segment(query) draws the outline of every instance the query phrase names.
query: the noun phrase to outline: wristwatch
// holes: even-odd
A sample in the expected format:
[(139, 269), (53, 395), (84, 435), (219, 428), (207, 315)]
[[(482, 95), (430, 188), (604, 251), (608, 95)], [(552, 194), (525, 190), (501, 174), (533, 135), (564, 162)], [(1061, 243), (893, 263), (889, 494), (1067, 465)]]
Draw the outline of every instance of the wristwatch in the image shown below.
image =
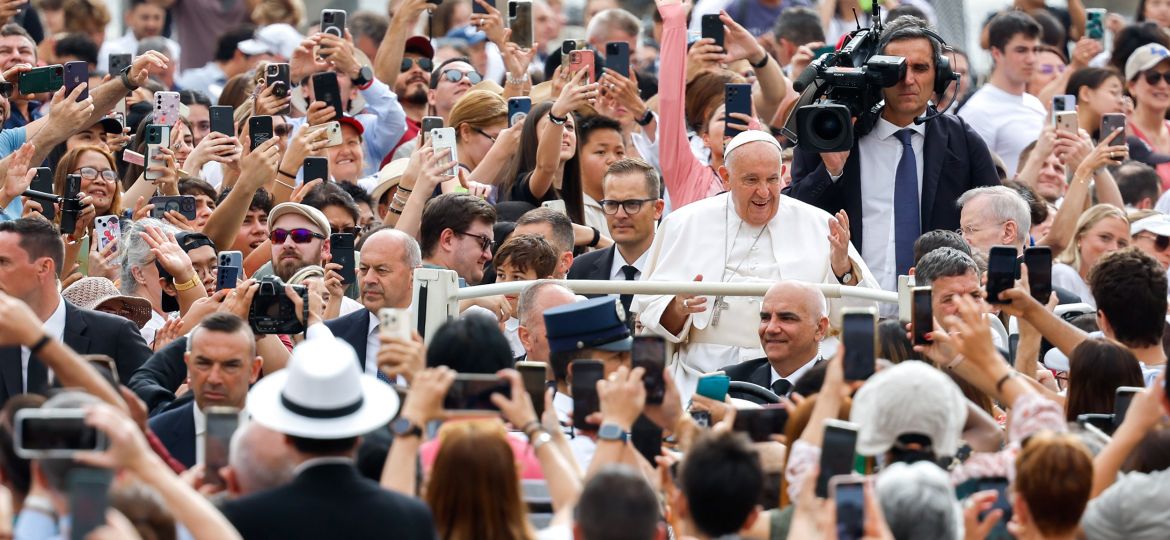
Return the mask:
[(393, 421), (390, 425), (391, 430), (396, 437), (421, 437), (423, 433), (421, 428), (410, 420), (404, 417), (400, 417)]
[(360, 89), (363, 89), (373, 82), (374, 76), (371, 68), (364, 64), (360, 69), (357, 76), (352, 79), (352, 83)]
[(853, 277), (852, 268), (840, 276), (836, 276), (838, 280), (841, 284), (849, 283), (853, 281)]
[(644, 127), (648, 125), (654, 118), (653, 113), (650, 109), (646, 109), (645, 113), (639, 118), (635, 120), (637, 124)]
[(597, 433), (599, 440), (606, 441), (628, 442), (630, 434), (615, 423), (603, 423)]

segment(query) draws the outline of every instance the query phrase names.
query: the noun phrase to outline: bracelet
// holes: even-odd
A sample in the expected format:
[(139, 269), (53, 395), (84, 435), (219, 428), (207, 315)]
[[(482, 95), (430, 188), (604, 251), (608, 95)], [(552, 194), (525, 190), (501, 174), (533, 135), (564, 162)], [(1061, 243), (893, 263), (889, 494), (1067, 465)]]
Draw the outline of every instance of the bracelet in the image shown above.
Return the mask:
[(949, 370), (953, 370), (959, 366), (966, 358), (960, 354), (955, 357), (951, 362), (947, 364), (946, 368)]
[(31, 355), (35, 355), (42, 349), (51, 341), (51, 337), (45, 333), (36, 343), (32, 345), (29, 349)]
[(181, 292), (186, 291), (195, 287), (199, 282), (196, 275), (192, 275), (192, 276), (188, 281), (181, 283), (174, 283), (175, 291)]
[(1010, 379), (1015, 377), (1019, 374), (1016, 370), (1011, 370), (997, 381), (995, 385), (995, 390), (997, 394), (1002, 394), (1002, 386)]
[(524, 72), (523, 76), (519, 77), (520, 78), (515, 77), (510, 73), (506, 73), (506, 77), (505, 82), (509, 85), (522, 85), (528, 83), (530, 79), (528, 72)]
[(398, 192), (403, 192), (407, 194), (409, 194), (413, 192), (413, 190), (409, 188), (407, 188), (401, 185), (399, 185), (397, 190), (395, 191)]
[(764, 57), (758, 64), (749, 62), (751, 66), (755, 69), (760, 69), (764, 67), (768, 64), (770, 58), (770, 54), (765, 51)]
[(404, 210), (395, 208), (393, 206), (389, 206), (391, 207), (388, 207), (388, 211), (393, 214), (401, 216)]
[(550, 111), (548, 114), (549, 120), (555, 124), (563, 126), (567, 122), (568, 118), (566, 117), (558, 117), (553, 114), (550, 109)]
[(278, 168), (277, 171), (280, 175), (290, 178), (295, 180), (296, 176), (293, 174), (288, 173)]
[(524, 425), (521, 429), (521, 433), (522, 432), (531, 439), (534, 434), (536, 430), (540, 429), (542, 425), (538, 420), (532, 420)]
[(591, 241), (587, 246), (590, 247), (596, 247), (600, 240), (601, 236), (600, 232), (597, 228), (591, 227), (593, 233), (593, 237)]
[(273, 181), (294, 191), (296, 190), (297, 186), (284, 182), (277, 178), (274, 178)]
[(654, 118), (653, 112), (649, 109), (647, 109), (642, 117), (636, 120), (637, 124), (644, 127), (648, 125)]

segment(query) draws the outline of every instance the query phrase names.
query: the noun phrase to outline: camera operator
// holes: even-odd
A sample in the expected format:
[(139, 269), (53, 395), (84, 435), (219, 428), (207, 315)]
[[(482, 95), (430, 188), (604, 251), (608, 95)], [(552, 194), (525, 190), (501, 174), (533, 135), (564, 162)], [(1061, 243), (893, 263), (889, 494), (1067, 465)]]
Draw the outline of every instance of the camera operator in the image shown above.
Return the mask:
[(990, 153), (980, 136), (959, 117), (939, 113), (929, 102), (936, 84), (938, 63), (943, 45), (931, 35), (925, 22), (915, 17), (900, 17), (882, 29), (880, 54), (905, 57), (906, 75), (895, 85), (883, 90), (885, 105), (869, 132), (855, 140), (852, 151), (816, 154), (796, 146), (791, 184), (785, 193), (833, 214), (844, 209), (850, 217), (851, 239), (884, 290), (895, 290), (897, 275), (906, 274), (913, 263), (913, 243), (922, 232), (937, 229), (955, 230), (960, 224), (960, 213), (953, 201), (970, 188), (999, 184)]

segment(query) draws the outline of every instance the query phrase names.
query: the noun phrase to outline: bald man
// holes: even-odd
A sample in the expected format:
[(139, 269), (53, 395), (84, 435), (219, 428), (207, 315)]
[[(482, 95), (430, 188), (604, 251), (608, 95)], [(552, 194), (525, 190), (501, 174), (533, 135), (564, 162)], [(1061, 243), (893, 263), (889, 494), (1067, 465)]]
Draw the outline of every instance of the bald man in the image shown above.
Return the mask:
[(223, 471), (230, 498), (237, 498), (254, 493), (279, 487), (291, 481), (293, 477), (294, 467), (289, 447), (284, 441), (284, 435), (254, 422), (247, 422), (240, 426), (231, 438), (229, 464)]
[(765, 357), (726, 367), (722, 370), (734, 381), (750, 382), (771, 390), (778, 395), (786, 396), (801, 377), (821, 360), (819, 353), (820, 342), (825, 338), (829, 327), (827, 300), (817, 287), (805, 283), (790, 281), (781, 281), (770, 287), (762, 300), (758, 333)]

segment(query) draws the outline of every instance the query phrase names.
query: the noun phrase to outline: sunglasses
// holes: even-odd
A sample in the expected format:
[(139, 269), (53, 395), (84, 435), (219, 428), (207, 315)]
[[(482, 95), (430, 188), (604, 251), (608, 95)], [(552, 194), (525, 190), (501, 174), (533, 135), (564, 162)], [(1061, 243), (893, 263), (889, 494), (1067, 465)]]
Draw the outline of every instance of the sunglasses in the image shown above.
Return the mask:
[(306, 244), (311, 242), (315, 239), (325, 239), (324, 235), (312, 231), (304, 228), (298, 228), (290, 230), (278, 228), (270, 231), (270, 241), (274, 244), (283, 244), (290, 236), (295, 244)]
[(104, 169), (100, 171), (93, 167), (82, 167), (72, 174), (79, 174), (85, 179), (90, 180), (94, 180), (100, 175), (102, 179), (108, 182), (115, 182), (117, 179), (117, 172), (110, 169)]
[(1154, 70), (1150, 70), (1143, 73), (1143, 76), (1146, 82), (1150, 85), (1157, 85), (1160, 79), (1170, 84), (1170, 72), (1159, 72)]
[(449, 69), (442, 72), (440, 75), (444, 78), (453, 83), (459, 83), (465, 76), (472, 85), (477, 84), (483, 80), (482, 76), (478, 73), (473, 71), (469, 72), (463, 72), (456, 69)]
[(1040, 71), (1042, 74), (1049, 75), (1055, 73), (1063, 73), (1068, 67), (1064, 65), (1058, 65), (1046, 64), (1040, 66)]
[(433, 70), (434, 65), (432, 60), (428, 58), (418, 58), (417, 60), (409, 58), (403, 58), (402, 61), (400, 71), (404, 73), (408, 71), (417, 63), (420, 69), (429, 73)]
[(1156, 250), (1160, 252), (1165, 251), (1170, 248), (1170, 237), (1166, 236), (1158, 235), (1151, 233), (1144, 233), (1153, 239)]

